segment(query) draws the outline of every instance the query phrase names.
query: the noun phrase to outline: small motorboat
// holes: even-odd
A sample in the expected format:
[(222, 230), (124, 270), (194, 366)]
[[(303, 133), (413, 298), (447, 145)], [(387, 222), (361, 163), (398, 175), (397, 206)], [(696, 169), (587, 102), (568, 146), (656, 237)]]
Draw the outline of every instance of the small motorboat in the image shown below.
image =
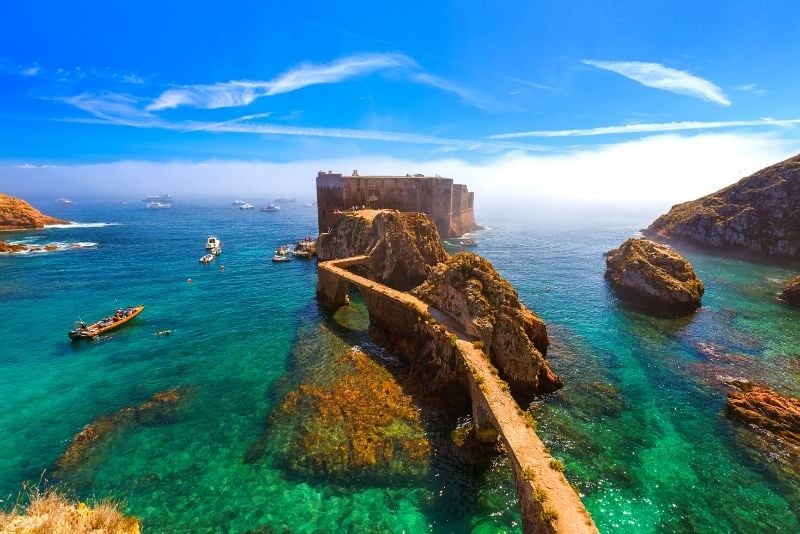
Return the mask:
[(164, 203), (156, 201), (151, 201), (145, 206), (149, 209), (154, 210), (171, 209), (171, 203)]
[(216, 236), (210, 235), (207, 239), (205, 246), (205, 249), (208, 250), (221, 249), (223, 243)]
[(253, 205), (248, 203), (244, 203), (244, 204), (239, 205), (239, 209), (242, 210), (252, 210), (256, 207)]
[(92, 324), (88, 324), (82, 321), (77, 321), (74, 326), (74, 329), (68, 332), (68, 336), (73, 340), (87, 339), (91, 339), (116, 328), (128, 322), (141, 313), (144, 308), (143, 304), (138, 306), (128, 307), (124, 309), (117, 309), (114, 315), (103, 319)]
[(172, 330), (167, 329), (165, 330), (160, 330), (155, 332), (154, 335), (155, 336), (169, 336), (172, 332)]
[(57, 202), (63, 205), (72, 205), (73, 203), (73, 201), (67, 198), (61, 198), (57, 199)]
[(282, 262), (287, 262), (291, 261), (291, 257), (288, 255), (276, 254), (272, 257), (272, 261), (277, 263)]
[(213, 254), (206, 254), (200, 258), (199, 262), (203, 264), (208, 264), (216, 258)]
[(262, 207), (261, 210), (263, 212), (271, 212), (280, 211), (281, 207), (274, 204), (269, 204), (269, 205)]
[(221, 248), (219, 248), (215, 247), (210, 250), (210, 253), (215, 256), (219, 256), (221, 253)]
[(234, 200), (231, 205), (234, 206), (241, 206), (245, 204), (246, 204), (246, 202), (239, 200)]

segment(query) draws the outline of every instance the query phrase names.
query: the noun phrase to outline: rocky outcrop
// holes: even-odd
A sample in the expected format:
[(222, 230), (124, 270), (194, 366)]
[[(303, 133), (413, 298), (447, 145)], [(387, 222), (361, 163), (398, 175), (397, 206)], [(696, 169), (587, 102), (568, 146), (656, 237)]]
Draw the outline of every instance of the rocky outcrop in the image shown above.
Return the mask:
[(702, 281), (697, 277), (690, 263), (682, 256), (667, 246), (642, 238), (630, 238), (619, 247), (606, 253), (607, 268), (605, 276), (617, 293), (635, 306), (651, 313), (663, 316), (678, 316), (691, 314), (700, 306), (704, 288)]
[(63, 250), (71, 250), (89, 248), (95, 248), (98, 243), (52, 243), (41, 245), (32, 245), (20, 243), (9, 243), (0, 241), (0, 254), (21, 254), (32, 253), (51, 252)]
[(790, 281), (780, 294), (779, 299), (790, 305), (800, 307), (800, 276), (797, 276)]
[(320, 261), (367, 255), (366, 272), (358, 273), (398, 290), (409, 290), (424, 281), (433, 266), (448, 259), (442, 246), (437, 229), (431, 220), (422, 213), (403, 213), (393, 210), (365, 210), (348, 214), (328, 233), (321, 234), (317, 242), (317, 254)]
[(42, 228), (46, 225), (55, 224), (69, 224), (69, 222), (57, 219), (43, 214), (25, 201), (15, 197), (0, 193), (0, 231), (7, 230), (18, 230)]
[(800, 178), (800, 154), (791, 158), (761, 170), (719, 191), (696, 200), (673, 206), (669, 212), (655, 220), (645, 231), (646, 235), (669, 239), (678, 238), (709, 248), (726, 250), (738, 250), (775, 258), (800, 259)]
[(446, 263), (437, 265), (424, 283), (412, 291), (413, 295), (448, 315), (459, 330), (476, 339), (476, 344), (483, 349), (518, 398), (529, 398), (533, 395), (551, 392), (563, 385), (561, 381), (550, 369), (544, 357), (549, 343), (545, 323), (519, 301), (517, 293), (510, 284), (498, 274), (490, 262), (472, 253), (460, 253), (450, 258)]
[(56, 462), (56, 472), (58, 476), (81, 465), (93, 447), (105, 441), (125, 429), (138, 424), (145, 425), (151, 425), (169, 422), (173, 416), (176, 406), (184, 397), (187, 392), (186, 388), (174, 388), (154, 394), (149, 400), (138, 406), (126, 407), (116, 412), (99, 417), (83, 428), (73, 439), (69, 446)]
[(730, 418), (740, 422), (752, 425), (770, 433), (783, 442), (796, 447), (800, 447), (800, 399), (781, 395), (770, 389), (756, 384), (747, 380), (732, 380), (727, 383), (735, 388), (728, 396), (726, 408), (726, 415)]
[[(272, 414), (270, 429), (265, 438), (275, 454), (292, 472), (305, 478), (316, 477), (346, 481), (361, 479), (396, 477), (407, 482), (408, 477), (422, 475), (426, 470), (431, 449), (422, 425), (419, 411), (397, 381), (386, 369), (360, 350), (352, 349), (336, 358), (336, 376), (332, 379), (320, 379), (318, 374), (308, 377), (310, 381), (289, 392)], [(251, 461), (260, 458), (259, 454), (247, 459)]]

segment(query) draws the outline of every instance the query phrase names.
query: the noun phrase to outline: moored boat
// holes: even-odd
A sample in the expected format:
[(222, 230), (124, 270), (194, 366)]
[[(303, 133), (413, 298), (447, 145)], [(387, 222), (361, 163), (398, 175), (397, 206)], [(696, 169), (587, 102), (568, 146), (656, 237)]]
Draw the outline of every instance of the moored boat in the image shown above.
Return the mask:
[(152, 201), (147, 204), (146, 208), (153, 210), (169, 209), (172, 207), (170, 203), (164, 203), (156, 201)]
[(253, 205), (248, 203), (243, 203), (245, 204), (241, 204), (239, 207), (240, 210), (252, 210), (256, 207)]
[(206, 254), (200, 258), (199, 262), (203, 264), (208, 264), (215, 259), (215, 255), (211, 254)]
[(263, 212), (269, 212), (280, 211), (281, 207), (274, 204), (269, 204), (269, 205), (262, 207), (261, 210)]
[(276, 254), (272, 257), (272, 261), (277, 263), (278, 262), (286, 262), (291, 261), (291, 257), (288, 255)]
[(104, 333), (114, 329), (128, 322), (141, 313), (144, 308), (143, 304), (138, 306), (128, 307), (124, 309), (117, 309), (114, 315), (103, 319), (92, 324), (88, 324), (82, 321), (75, 322), (75, 328), (68, 333), (69, 337), (74, 340), (94, 338)]
[(205, 250), (221, 249), (222, 243), (220, 239), (215, 236), (210, 235), (207, 239), (205, 246)]

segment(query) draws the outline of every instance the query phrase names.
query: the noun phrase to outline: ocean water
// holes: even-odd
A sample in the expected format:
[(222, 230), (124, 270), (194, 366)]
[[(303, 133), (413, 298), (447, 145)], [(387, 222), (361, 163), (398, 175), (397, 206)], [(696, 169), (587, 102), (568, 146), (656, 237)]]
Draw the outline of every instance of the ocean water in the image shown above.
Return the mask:
[[(139, 203), (127, 205), (81, 202), (73, 207), (38, 205), (53, 215), (90, 224), (5, 235), (6, 240), (97, 243), (97, 247), (0, 259), (0, 400), (0, 499), (12, 503), (24, 482), (46, 477), (75, 434), (96, 417), (145, 401), (156, 392), (179, 386), (187, 387), (186, 400), (171, 421), (127, 428), (92, 453), (89, 463), (63, 480), (77, 498), (108, 497), (124, 500), (126, 510), (142, 519), (146, 532), (244, 532), (269, 525), (269, 531), (492, 532), (520, 531), (511, 471), (501, 456), (479, 469), (466, 463), (447, 446), (447, 425), (432, 415), (423, 417), (435, 449), (428, 474), (420, 479), (340, 483), (299, 479), (270, 457), (246, 463), (247, 450), (269, 430), (269, 411), (306, 375), (325, 372), (321, 363), (331, 354), (357, 344), (393, 366), (393, 360), (368, 342), (364, 307), (355, 294), (352, 307), (331, 318), (320, 313), (313, 298), (316, 275), (314, 262), (270, 263), (271, 252), (278, 245), (315, 232), (316, 210), (288, 204), (279, 213), (243, 212), (222, 201), (202, 204), (177, 203), (172, 210), (148, 211)], [(549, 356), (566, 383), (565, 389), (533, 405), (543, 439), (566, 465), (566, 475), (580, 491), (601, 532), (793, 532), (800, 531), (800, 481), (795, 458), (759, 452), (750, 433), (727, 421), (723, 414), (726, 393), (719, 376), (746, 376), (793, 395), (800, 395), (800, 313), (773, 300), (792, 271), (685, 251), (707, 286), (703, 309), (689, 319), (652, 319), (622, 306), (605, 286), (603, 253), (647, 224), (658, 212), (535, 210), (514, 213), (486, 210), (477, 215), (490, 228), (477, 234), (479, 249), (518, 290), (523, 301), (546, 320), (553, 342)], [(129, 325), (95, 342), (71, 343), (65, 334), (75, 319), (96, 320), (119, 306), (142, 303), (147, 309)], [(210, 232), (224, 241), (224, 254), (208, 267), (197, 263)], [(153, 336), (159, 329), (173, 329), (172, 336)]]

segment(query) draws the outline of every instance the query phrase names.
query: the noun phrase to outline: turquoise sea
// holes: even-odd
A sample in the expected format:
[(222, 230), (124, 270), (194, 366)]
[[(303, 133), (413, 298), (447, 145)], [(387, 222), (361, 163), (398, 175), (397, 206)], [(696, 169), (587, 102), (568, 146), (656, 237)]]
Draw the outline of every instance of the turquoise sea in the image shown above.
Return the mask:
[[(97, 248), (0, 258), (0, 500), (13, 504), (24, 482), (46, 477), (75, 434), (95, 418), (148, 400), (154, 393), (181, 385), (190, 388), (186, 401), (173, 420), (125, 429), (93, 453), (91, 462), (63, 482), (80, 499), (110, 497), (125, 501), (126, 510), (142, 519), (145, 532), (244, 532), (266, 526), (268, 532), (516, 532), (520, 526), (511, 471), (500, 456), (481, 469), (464, 462), (447, 444), (448, 423), (432, 414), (422, 414), (435, 449), (428, 472), (423, 478), (352, 483), (300, 480), (268, 455), (248, 464), (245, 453), (269, 428), (269, 411), (303, 378), (325, 372), (318, 362), (354, 343), (392, 361), (368, 342), (364, 309), (355, 295), (353, 309), (332, 319), (320, 313), (313, 298), (316, 275), (314, 262), (270, 263), (275, 246), (315, 232), (317, 210), (289, 203), (276, 213), (244, 212), (220, 202), (176, 203), (172, 210), (148, 211), (139, 201), (126, 205), (81, 201), (70, 207), (40, 201), (36, 206), (53, 215), (88, 224), (3, 235), (3, 240), (38, 242), (95, 242)], [(549, 356), (567, 387), (533, 406), (543, 440), (566, 465), (566, 470), (602, 532), (800, 532), (800, 468), (796, 457), (757, 448), (758, 436), (727, 421), (723, 414), (726, 391), (718, 376), (746, 376), (788, 394), (800, 395), (800, 311), (782, 306), (773, 297), (794, 271), (684, 251), (707, 286), (702, 310), (688, 319), (654, 319), (622, 307), (605, 286), (603, 254), (659, 215), (653, 210), (572, 209), (484, 210), (478, 205), (478, 220), (490, 228), (477, 234), (479, 249), (518, 290), (523, 301), (546, 320), (553, 343)], [(95, 342), (71, 343), (66, 334), (75, 319), (97, 320), (119, 306), (142, 303), (147, 307), (131, 324)], [(208, 267), (198, 264), (206, 237), (212, 233), (224, 240), (224, 254)], [(159, 329), (173, 329), (171, 337), (153, 336)]]

